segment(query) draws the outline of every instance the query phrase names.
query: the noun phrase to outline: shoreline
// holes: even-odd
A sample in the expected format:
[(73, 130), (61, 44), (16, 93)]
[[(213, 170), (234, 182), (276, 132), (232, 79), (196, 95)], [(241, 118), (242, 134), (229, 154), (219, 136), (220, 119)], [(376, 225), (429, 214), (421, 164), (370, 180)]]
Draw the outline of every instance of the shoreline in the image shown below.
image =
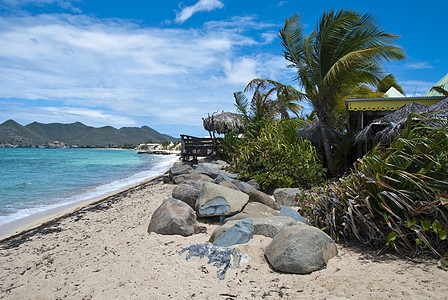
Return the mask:
[(124, 193), (158, 179), (162, 177), (172, 165), (175, 161), (174, 159), (173, 162), (159, 175), (145, 179), (132, 185), (111, 191), (103, 195), (95, 197), (90, 199), (77, 201), (52, 208), (29, 215), (0, 225), (0, 243), (36, 229), (40, 227), (57, 221), (73, 214), (83, 209)]
[(448, 299), (448, 289), (445, 283), (446, 271), (439, 269), (434, 261), (418, 262), (392, 256), (383, 256), (378, 259), (373, 253), (361, 251), (338, 244), (338, 255), (330, 260), (326, 268), (306, 275), (278, 273), (271, 270), (264, 257), (264, 251), (272, 239), (257, 234), (247, 243), (234, 246), (251, 256), (250, 260), (239, 268), (227, 270), (226, 276), (222, 281), (217, 278), (217, 268), (207, 262), (207, 258), (193, 257), (187, 261), (185, 254), (179, 256), (179, 251), (190, 245), (207, 242), (210, 236), (219, 224), (199, 219), (198, 224), (205, 229), (189, 237), (148, 233), (150, 218), (163, 201), (171, 197), (175, 185), (163, 183), (161, 179), (153, 179), (79, 210), (29, 232), (0, 243), (0, 292), (5, 299), (185, 299), (383, 299)]

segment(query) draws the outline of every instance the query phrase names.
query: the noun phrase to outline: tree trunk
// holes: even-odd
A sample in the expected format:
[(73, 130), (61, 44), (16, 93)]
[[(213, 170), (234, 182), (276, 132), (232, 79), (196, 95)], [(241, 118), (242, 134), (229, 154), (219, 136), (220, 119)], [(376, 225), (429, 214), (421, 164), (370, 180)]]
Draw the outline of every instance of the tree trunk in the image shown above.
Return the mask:
[(323, 139), (323, 143), (325, 155), (327, 162), (328, 167), (330, 171), (330, 173), (333, 173), (333, 163), (331, 150), (330, 143), (327, 132), (327, 125), (325, 122), (321, 121), (321, 131)]

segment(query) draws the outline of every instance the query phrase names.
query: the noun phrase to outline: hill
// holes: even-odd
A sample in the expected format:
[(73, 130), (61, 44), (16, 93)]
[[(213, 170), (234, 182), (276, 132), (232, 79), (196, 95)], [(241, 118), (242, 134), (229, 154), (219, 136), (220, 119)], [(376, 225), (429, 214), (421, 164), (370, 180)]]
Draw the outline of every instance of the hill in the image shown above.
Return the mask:
[(89, 146), (100, 146), (132, 144), (135, 145), (152, 141), (156, 141), (160, 142), (167, 141), (177, 141), (180, 139), (161, 133), (147, 126), (139, 127), (125, 127), (118, 129), (108, 126), (98, 128), (85, 125), (79, 122), (69, 124), (55, 123), (46, 124), (34, 122), (24, 126), (12, 120), (8, 120), (0, 125), (0, 144), (9, 144), (22, 146), (35, 146), (54, 141), (59, 141), (68, 145)]

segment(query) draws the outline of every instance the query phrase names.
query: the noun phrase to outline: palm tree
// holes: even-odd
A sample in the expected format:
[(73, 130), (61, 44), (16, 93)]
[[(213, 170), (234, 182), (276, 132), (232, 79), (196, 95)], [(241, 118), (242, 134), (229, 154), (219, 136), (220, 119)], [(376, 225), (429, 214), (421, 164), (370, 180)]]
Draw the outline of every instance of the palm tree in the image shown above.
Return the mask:
[(250, 81), (246, 87), (244, 91), (245, 92), (253, 91), (261, 93), (266, 92), (263, 94), (269, 96), (276, 92), (276, 100), (270, 100), (271, 108), (274, 112), (280, 114), (281, 119), (289, 119), (289, 111), (293, 112), (299, 118), (299, 113), (303, 106), (295, 102), (299, 101), (303, 98), (303, 94), (291, 86), (289, 85), (285, 85), (279, 82), (268, 79), (262, 79), (258, 78)]
[(336, 11), (332, 10), (323, 14), (316, 27), (308, 36), (303, 33), (304, 28), (299, 13), (286, 20), (284, 28), (280, 30), (279, 34), (282, 40), (285, 58), (293, 64), (289, 66), (297, 68), (297, 79), (304, 91), (305, 97), (309, 100), (321, 123), (321, 127), (325, 156), (330, 167), (332, 166), (332, 155), (327, 133), (327, 129), (332, 113), (337, 105), (340, 97), (348, 94), (361, 84), (365, 83), (374, 86), (379, 82), (379, 76), (382, 70), (380, 63), (384, 61), (400, 60), (405, 58), (403, 50), (392, 44), (398, 37), (381, 30), (373, 17), (369, 14), (363, 14), (348, 10), (342, 10)]
[(392, 74), (389, 74), (379, 81), (376, 91), (379, 92), (384, 93), (386, 92), (392, 87), (396, 88), (398, 91), (404, 95), (405, 93), (403, 89), (400, 84), (398, 84), (395, 78)]

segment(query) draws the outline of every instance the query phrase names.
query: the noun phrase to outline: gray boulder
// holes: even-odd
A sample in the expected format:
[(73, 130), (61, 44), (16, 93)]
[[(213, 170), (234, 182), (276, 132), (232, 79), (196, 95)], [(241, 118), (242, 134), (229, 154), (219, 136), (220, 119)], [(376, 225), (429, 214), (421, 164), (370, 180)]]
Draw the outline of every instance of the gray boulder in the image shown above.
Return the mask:
[(214, 180), (206, 174), (201, 173), (196, 171), (192, 171), (188, 176), (189, 180), (194, 181), (211, 182)]
[(255, 190), (256, 190), (253, 186), (245, 182), (238, 180), (232, 180), (232, 183), (236, 186), (243, 192), (247, 194), (252, 191)]
[(273, 216), (277, 216), (279, 215), (279, 211), (272, 209), (272, 208), (261, 203), (255, 202), (249, 202), (244, 208), (241, 212), (231, 217), (226, 218), (224, 222), (235, 220), (239, 220), (247, 218), (268, 217)]
[(247, 242), (252, 238), (254, 234), (254, 230), (253, 221), (251, 218), (248, 218), (237, 222), (222, 234), (218, 238), (214, 240), (213, 245), (221, 247), (228, 247), (232, 246), (236, 244), (243, 244)]
[(219, 184), (221, 185), (235, 190), (239, 191), (241, 190), (230, 181), (224, 181)]
[(298, 206), (298, 203), (296, 197), (297, 194), (302, 192), (303, 191), (299, 188), (279, 188), (274, 191), (273, 195), (277, 203), (281, 205), (290, 206)]
[(234, 179), (230, 177), (225, 173), (221, 172), (220, 172), (217, 177), (213, 180), (214, 183), (219, 184), (224, 181), (231, 181)]
[(148, 228), (149, 233), (153, 232), (166, 235), (176, 235), (189, 236), (194, 234), (196, 226), (196, 215), (193, 209), (185, 203), (176, 199), (171, 198), (164, 201), (154, 212), (151, 218)]
[(266, 205), (276, 210), (280, 210), (281, 206), (273, 199), (268, 195), (260, 191), (256, 190), (253, 190), (248, 193), (249, 197), (249, 202), (258, 202)]
[(280, 216), (286, 216), (291, 218), (295, 220), (306, 224), (307, 223), (306, 219), (302, 216), (295, 210), (288, 206), (281, 206), (280, 212)]
[(261, 190), (259, 189), (261, 188), (259, 184), (256, 180), (252, 179), (246, 182), (246, 183), (250, 185), (257, 190)]
[(196, 203), (196, 212), (199, 217), (222, 216), (228, 216), (233, 215), (241, 211), (248, 201), (249, 197), (247, 194), (217, 184), (204, 182), (201, 194)]
[(204, 184), (200, 181), (186, 181), (180, 184), (179, 184), (173, 189), (172, 194), (172, 198), (180, 200), (184, 202), (194, 209), (195, 209), (196, 205), (196, 202), (202, 190), (202, 184)]
[(169, 170), (169, 174), (171, 178), (174, 178), (175, 176), (187, 174), (191, 173), (193, 170), (193, 168), (189, 165), (185, 164), (181, 164), (175, 163)]
[(173, 177), (172, 178), (172, 182), (175, 184), (180, 184), (190, 179), (190, 178), (189, 174), (180, 174), (182, 175), (177, 175)]
[(330, 259), (337, 255), (337, 248), (333, 240), (322, 231), (314, 227), (305, 225), (303, 226), (295, 226), (287, 227), (278, 233), (265, 250), (265, 256), (273, 270), (280, 272), (299, 274), (307, 274), (325, 267)]
[[(272, 238), (276, 236), (282, 229), (289, 226), (300, 225), (305, 225), (302, 223), (300, 223), (288, 217), (274, 216), (276, 217), (253, 218), (254, 235), (260, 235)], [(234, 221), (229, 221), (214, 230), (210, 237), (209, 241), (213, 243), (216, 240), (230, 228), (239, 222), (239, 220), (232, 220)]]

